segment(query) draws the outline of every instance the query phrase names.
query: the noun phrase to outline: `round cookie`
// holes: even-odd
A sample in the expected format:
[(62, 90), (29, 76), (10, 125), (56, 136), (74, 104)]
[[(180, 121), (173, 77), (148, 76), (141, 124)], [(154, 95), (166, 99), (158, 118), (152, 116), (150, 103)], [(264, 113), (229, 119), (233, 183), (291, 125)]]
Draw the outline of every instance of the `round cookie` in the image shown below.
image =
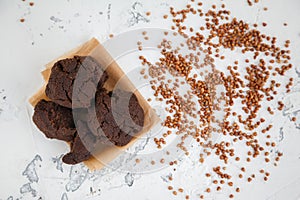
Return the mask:
[(49, 101), (42, 100), (37, 103), (37, 104), (34, 109), (34, 111), (33, 120), (37, 127), (44, 133), (46, 137), (53, 139), (57, 139), (66, 141), (68, 142), (73, 140), (76, 129), (75, 125), (73, 121), (72, 110), (68, 108), (64, 107), (61, 106), (53, 102)]
[[(95, 59), (89, 56), (74, 56), (73, 58), (69, 58), (61, 60), (55, 63), (51, 70), (51, 74), (48, 83), (46, 87), (46, 94), (50, 99), (58, 104), (68, 108), (72, 108), (72, 102), (73, 104), (73, 108), (88, 107), (90, 106), (92, 101), (94, 98), (97, 86), (102, 87), (108, 78), (108, 75), (97, 62)], [(76, 83), (76, 86), (73, 85)]]
[[(95, 110), (91, 109), (88, 111), (92, 112), (87, 116), (90, 116), (88, 125), (95, 135), (103, 142), (107, 142), (107, 139), (116, 146), (123, 146), (129, 143), (135, 134), (141, 131), (143, 127), (144, 123), (144, 112), (138, 101), (136, 97), (133, 93), (125, 91), (120, 90), (116, 90), (112, 93), (113, 92), (108, 92), (104, 89), (99, 89), (96, 94), (95, 106)], [(96, 112), (96, 118), (94, 116), (93, 112)], [(103, 134), (106, 138), (106, 140), (100, 138), (103, 138)], [(95, 122), (96, 119), (98, 122)]]

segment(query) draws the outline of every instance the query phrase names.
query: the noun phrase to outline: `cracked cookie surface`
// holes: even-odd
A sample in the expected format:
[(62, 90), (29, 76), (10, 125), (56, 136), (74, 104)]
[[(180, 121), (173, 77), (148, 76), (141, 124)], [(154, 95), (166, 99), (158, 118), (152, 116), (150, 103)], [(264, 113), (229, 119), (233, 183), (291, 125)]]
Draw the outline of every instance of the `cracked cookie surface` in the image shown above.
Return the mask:
[(133, 93), (125, 91), (120, 90), (116, 90), (113, 92), (107, 92), (104, 88), (98, 90), (96, 94), (95, 107), (95, 111), (90, 109), (90, 112), (96, 112), (96, 119), (92, 113), (90, 114), (89, 125), (94, 134), (98, 137), (103, 137), (103, 135), (111, 142), (115, 145), (119, 146), (123, 146), (129, 143), (136, 134), (142, 130), (144, 122), (144, 112), (138, 101), (136, 97)]
[(76, 128), (73, 120), (72, 111), (71, 109), (61, 106), (53, 102), (44, 100), (40, 100), (35, 107), (34, 111), (33, 120), (34, 122), (40, 130), (44, 133), (46, 137), (53, 139), (57, 139), (69, 142), (73, 140), (75, 132), (76, 132)]
[(95, 95), (97, 89), (97, 85), (102, 87), (108, 78), (108, 75), (97, 62), (95, 59), (89, 56), (74, 56), (73, 58), (69, 58), (61, 60), (55, 63), (51, 70), (51, 74), (48, 83), (46, 87), (46, 95), (53, 101), (63, 106), (70, 108), (74, 107), (76, 108), (85, 107), (89, 107)]

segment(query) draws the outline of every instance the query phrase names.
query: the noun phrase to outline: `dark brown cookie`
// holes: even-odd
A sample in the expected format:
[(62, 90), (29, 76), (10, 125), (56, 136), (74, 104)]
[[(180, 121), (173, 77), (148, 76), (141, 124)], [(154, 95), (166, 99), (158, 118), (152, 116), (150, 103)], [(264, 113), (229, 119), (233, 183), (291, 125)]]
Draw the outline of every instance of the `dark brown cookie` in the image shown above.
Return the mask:
[[(63, 157), (63, 162), (70, 164), (76, 164), (91, 158), (93, 152), (104, 144), (122, 146), (128, 144), (136, 134), (142, 130), (144, 123), (144, 112), (137, 99), (133, 93), (120, 90), (116, 90), (113, 92), (109, 92), (102, 87), (108, 78), (108, 74), (99, 65), (92, 57), (86, 57), (74, 56), (74, 58), (61, 60), (56, 63), (52, 69), (49, 81), (46, 88), (46, 94), (52, 101), (48, 101), (42, 100), (36, 105), (33, 120), (41, 131), (48, 137), (70, 142), (72, 150)], [(77, 121), (75, 129), (74, 120)], [(73, 107), (73, 114), (71, 109)]]
[(78, 132), (74, 140), (71, 144), (71, 151), (65, 155), (62, 159), (64, 163), (73, 165), (87, 160), (91, 158), (93, 152), (96, 146), (96, 139), (90, 131), (85, 123), (81, 121), (76, 122)]
[[(105, 89), (101, 89), (96, 92), (95, 109), (96, 110), (90, 109), (88, 124), (93, 133), (103, 142), (107, 142), (108, 138), (108, 140), (115, 145), (119, 146), (123, 146), (129, 143), (135, 134), (142, 130), (144, 122), (144, 112), (138, 101), (136, 97), (133, 93), (125, 91), (120, 90), (116, 90), (108, 93)], [(107, 139), (102, 139), (104, 135)]]
[(42, 100), (40, 101), (39, 101), (35, 107), (34, 111), (33, 120), (36, 125), (45, 135), (45, 136), (49, 138), (63, 140), (68, 142), (73, 140), (76, 129), (73, 121), (72, 110), (68, 108), (63, 107), (53, 102)]
[(108, 78), (108, 74), (103, 69), (96, 61), (96, 60), (89, 56), (74, 56), (74, 58), (70, 58), (61, 60), (55, 63), (51, 70), (51, 74), (48, 83), (46, 87), (46, 95), (53, 101), (65, 107), (72, 108), (72, 102), (73, 104), (73, 108), (89, 107), (94, 98), (97, 86), (102, 87), (105, 82)]

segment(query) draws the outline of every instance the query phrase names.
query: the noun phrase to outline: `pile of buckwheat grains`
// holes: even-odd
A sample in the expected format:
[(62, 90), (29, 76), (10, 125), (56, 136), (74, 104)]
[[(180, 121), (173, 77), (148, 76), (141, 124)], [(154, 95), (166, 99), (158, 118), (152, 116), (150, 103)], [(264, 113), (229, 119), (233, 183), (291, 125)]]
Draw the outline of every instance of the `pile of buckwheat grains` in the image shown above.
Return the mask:
[[(284, 103), (277, 98), (279, 89), (289, 93), (293, 83), (293, 78), (287, 77), (286, 72), (292, 68), (289, 46), (291, 41), (286, 41), (282, 48), (277, 44), (276, 37), (265, 35), (257, 28), (259, 24), (249, 24), (241, 20), (234, 18), (224, 4), (220, 6), (212, 5), (209, 10), (202, 9), (204, 3), (191, 1), (185, 8), (180, 10), (170, 7), (170, 13), (163, 15), (162, 20), (172, 20), (171, 31), (163, 33), (167, 37), (158, 45), (161, 55), (160, 59), (153, 63), (143, 56), (142, 42), (138, 41), (138, 48), (141, 53), (139, 57), (144, 68), (141, 72), (142, 76), (149, 81), (156, 101), (162, 102), (168, 115), (163, 121), (163, 126), (169, 129), (158, 138), (154, 138), (155, 145), (160, 149), (167, 144), (166, 139), (169, 135), (176, 134), (182, 139), (177, 146), (189, 157), (189, 146), (185, 142), (187, 138), (193, 138), (203, 153), (199, 153), (198, 162), (202, 164), (211, 156), (217, 157), (217, 165), (208, 170), (205, 175), (212, 183), (197, 196), (202, 200), (210, 193), (223, 190), (230, 191), (227, 197), (232, 198), (243, 189), (239, 187), (240, 181), (251, 182), (258, 178), (268, 182), (270, 174), (268, 166), (277, 166), (283, 153), (276, 149), (276, 137), (272, 132), (272, 125), (268, 119), (284, 108)], [(184, 185), (178, 186), (170, 185), (166, 188), (174, 195), (181, 195), (186, 199), (191, 199), (188, 193), (185, 193)], [(198, 27), (188, 27), (184, 24), (189, 17), (196, 17), (205, 22)], [(172, 41), (167, 40), (170, 33), (186, 41), (178, 46), (172, 46)], [(238, 56), (236, 60), (232, 62), (225, 57), (224, 51), (234, 52)], [(213, 63), (217, 60), (227, 64), (227, 68), (219, 68)], [(250, 165), (258, 159), (261, 167), (254, 172), (255, 166)], [(238, 170), (228, 170), (233, 166), (240, 166)], [(168, 163), (172, 166), (177, 165), (178, 160)], [(147, 32), (143, 32), (143, 37), (148, 40)], [(276, 108), (271, 108), (270, 104), (277, 104)], [(182, 93), (181, 87), (189, 88)], [(268, 115), (262, 115), (263, 111), (267, 111)], [(169, 176), (169, 181), (173, 182), (173, 177)], [(239, 144), (244, 148), (236, 149)], [(262, 27), (268, 26), (264, 21)], [(189, 50), (181, 51), (184, 47)], [(249, 6), (253, 3), (248, 0)], [(164, 161), (163, 157), (160, 162)]]

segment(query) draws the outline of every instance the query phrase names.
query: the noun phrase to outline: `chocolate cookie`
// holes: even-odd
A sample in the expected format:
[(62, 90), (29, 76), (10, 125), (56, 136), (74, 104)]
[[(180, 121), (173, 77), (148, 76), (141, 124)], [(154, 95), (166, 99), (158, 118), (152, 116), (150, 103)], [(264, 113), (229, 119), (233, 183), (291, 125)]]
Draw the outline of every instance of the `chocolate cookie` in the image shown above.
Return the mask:
[(35, 107), (34, 111), (33, 120), (36, 125), (45, 135), (45, 136), (49, 138), (63, 140), (68, 142), (73, 140), (76, 130), (75, 125), (73, 121), (72, 110), (68, 108), (63, 107), (53, 102), (42, 100), (40, 101), (39, 101)]
[(73, 165), (87, 160), (91, 158), (93, 150), (95, 149), (96, 145), (96, 139), (90, 131), (87, 126), (84, 122), (80, 121), (76, 123), (78, 132), (74, 140), (71, 144), (71, 151), (65, 155), (62, 159), (64, 163)]
[[(116, 90), (112, 93), (113, 92), (108, 92), (104, 89), (99, 89), (96, 94), (95, 106), (95, 110), (90, 110), (91, 114), (87, 115), (89, 116), (88, 124), (93, 133), (103, 142), (107, 142), (108, 140), (115, 145), (119, 146), (123, 146), (129, 143), (135, 134), (142, 130), (144, 122), (144, 112), (138, 101), (136, 97), (133, 93), (125, 91), (120, 90)], [(103, 134), (107, 139), (103, 139)], [(95, 123), (95, 119), (99, 120)], [(95, 117), (95, 112), (96, 113), (96, 119)]]
[[(108, 78), (108, 75), (92, 57), (78, 56), (74, 56), (74, 58), (64, 59), (55, 63), (52, 69), (49, 81), (46, 87), (46, 94), (52, 101), (42, 100), (36, 105), (33, 120), (39, 129), (49, 138), (53, 138), (70, 142), (71, 148), (70, 152), (63, 157), (63, 162), (69, 164), (76, 164), (91, 158), (93, 152), (104, 146), (103, 144), (122, 146), (128, 144), (135, 135), (142, 130), (144, 123), (144, 112), (135, 95), (130, 92), (119, 90), (113, 92), (109, 92), (102, 87)], [(77, 121), (75, 125), (73, 121)]]
[(60, 105), (70, 108), (72, 108), (72, 102), (73, 104), (73, 108), (88, 107), (90, 106), (92, 101), (94, 98), (97, 86), (102, 87), (105, 82), (108, 78), (108, 75), (106, 71), (103, 71), (102, 67), (90, 56), (74, 56), (74, 58), (69, 58), (61, 60), (55, 63), (51, 70), (51, 74), (48, 83), (46, 87), (46, 95), (53, 101)]

